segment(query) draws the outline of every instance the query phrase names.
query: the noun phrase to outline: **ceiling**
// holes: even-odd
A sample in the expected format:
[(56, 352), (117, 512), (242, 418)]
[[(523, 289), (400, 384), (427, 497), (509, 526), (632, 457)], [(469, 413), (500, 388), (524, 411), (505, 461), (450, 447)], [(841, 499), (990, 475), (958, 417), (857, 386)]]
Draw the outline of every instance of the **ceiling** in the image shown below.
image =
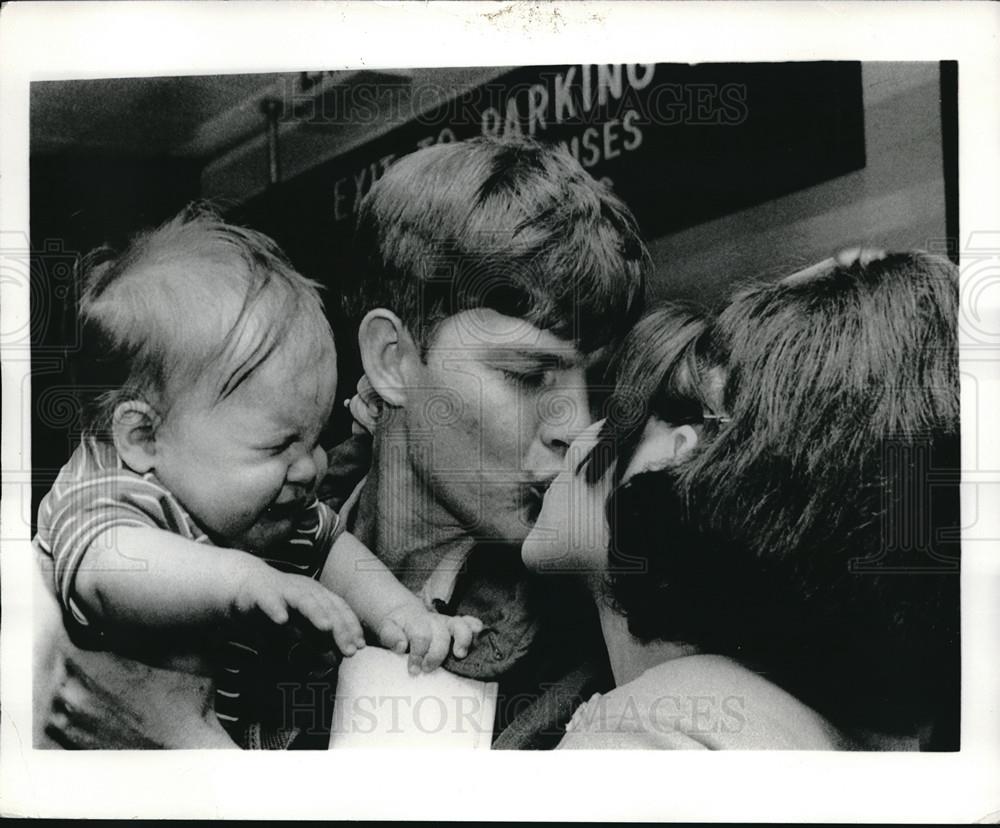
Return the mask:
[[(31, 153), (120, 154), (143, 156), (170, 155), (184, 157), (212, 151), (210, 146), (196, 142), (205, 124), (228, 110), (243, 108), (289, 76), (277, 74), (255, 74), (184, 77), (126, 78), (37, 82), (31, 85)], [(218, 136), (221, 143), (234, 136)], [(262, 127), (264, 115), (258, 115)]]
[[(43, 81), (32, 83), (30, 94), (31, 156), (35, 157), (177, 158), (194, 160), (202, 169), (202, 185), (206, 195), (245, 200), (267, 183), (260, 175), (261, 159), (267, 156), (267, 118), (262, 107), (265, 101), (277, 102), (277, 136), (284, 174), (292, 175), (347, 150), (469, 88), (499, 74), (500, 68), (466, 68), (347, 70), (312, 72)], [(385, 102), (374, 120), (363, 108), (374, 100)], [(333, 111), (338, 117), (326, 118)]]
[(260, 105), (267, 99), (279, 101), (284, 122), (299, 118), (302, 104), (361, 81), (395, 86), (398, 91), (408, 86), (421, 89), (420, 100), (429, 106), (483, 79), (497, 75), (497, 68), (453, 69), (340, 70), (319, 72), (242, 74), (46, 81), (32, 82), (30, 97), (31, 150), (33, 154), (122, 154), (142, 157), (163, 156), (210, 159), (241, 142), (264, 133), (267, 122)]

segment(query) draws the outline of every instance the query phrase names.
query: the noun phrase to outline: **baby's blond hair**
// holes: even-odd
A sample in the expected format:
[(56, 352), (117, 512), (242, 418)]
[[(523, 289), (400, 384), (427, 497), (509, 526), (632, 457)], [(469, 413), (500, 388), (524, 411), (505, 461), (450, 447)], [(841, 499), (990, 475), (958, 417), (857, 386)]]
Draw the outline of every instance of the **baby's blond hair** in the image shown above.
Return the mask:
[(93, 435), (109, 434), (116, 405), (129, 399), (142, 399), (162, 411), (194, 383), (211, 381), (216, 401), (226, 398), (276, 351), (293, 345), (304, 360), (334, 354), (333, 337), (319, 294), (319, 285), (296, 272), (273, 240), (259, 232), (225, 222), (216, 212), (202, 205), (192, 205), (159, 227), (136, 236), (120, 255), (105, 248), (91, 253), (85, 261), (80, 313), (83, 346), (77, 379), (82, 393), (84, 430)]

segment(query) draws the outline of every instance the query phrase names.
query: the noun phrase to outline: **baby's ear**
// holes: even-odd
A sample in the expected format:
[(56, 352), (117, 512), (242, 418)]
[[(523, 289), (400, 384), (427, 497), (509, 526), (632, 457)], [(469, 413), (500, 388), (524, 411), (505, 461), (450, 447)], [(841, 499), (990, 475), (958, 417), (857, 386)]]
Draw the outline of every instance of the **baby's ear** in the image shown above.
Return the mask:
[(160, 423), (160, 417), (147, 403), (137, 400), (131, 400), (117, 405), (113, 417), (112, 430), (115, 447), (119, 455), (129, 468), (141, 474), (148, 472), (154, 468), (156, 451), (156, 431)]

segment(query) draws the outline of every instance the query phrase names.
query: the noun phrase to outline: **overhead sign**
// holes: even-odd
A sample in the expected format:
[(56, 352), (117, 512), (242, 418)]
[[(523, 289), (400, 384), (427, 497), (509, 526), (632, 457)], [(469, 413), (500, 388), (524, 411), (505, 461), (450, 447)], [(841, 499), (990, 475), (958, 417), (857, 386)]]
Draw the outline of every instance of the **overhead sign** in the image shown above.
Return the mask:
[[(273, 233), (298, 265), (318, 279), (329, 281), (350, 237), (358, 204), (371, 187), (399, 157), (431, 144), (483, 135), (521, 135), (564, 145), (595, 178), (603, 180), (632, 208), (646, 237), (651, 239), (859, 169), (865, 164), (861, 66), (856, 61), (758, 64), (644, 64), (540, 66), (518, 68), (420, 114), (419, 89), (407, 90), (415, 114), (408, 122), (261, 195), (239, 211), (239, 217)], [(378, 106), (372, 104), (356, 117), (378, 119)], [(358, 89), (352, 106), (365, 106)]]

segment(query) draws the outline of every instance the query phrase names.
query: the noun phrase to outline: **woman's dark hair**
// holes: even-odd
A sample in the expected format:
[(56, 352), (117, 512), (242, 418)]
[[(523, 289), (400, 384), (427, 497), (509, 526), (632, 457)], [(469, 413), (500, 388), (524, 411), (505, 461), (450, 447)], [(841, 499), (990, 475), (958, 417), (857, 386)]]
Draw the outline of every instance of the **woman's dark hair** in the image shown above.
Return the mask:
[(831, 267), (813, 278), (762, 285), (739, 293), (698, 342), (700, 360), (725, 375), (720, 404), (728, 420), (704, 432), (700, 445), (672, 469), (635, 476), (610, 499), (610, 594), (638, 639), (684, 641), (708, 652), (730, 656), (774, 680), (842, 728), (911, 734), (945, 709), (958, 715), (959, 399), (957, 334), (958, 282), (954, 265), (923, 253), (903, 253)]
[(599, 414), (605, 421), (596, 449), (583, 462), (587, 481), (592, 484), (598, 481), (615, 461), (618, 478), (624, 472), (641, 440), (645, 424), (651, 416), (676, 424), (703, 421), (705, 413), (712, 410), (709, 377), (704, 374), (707, 366), (699, 350), (700, 341), (707, 328), (708, 318), (704, 311), (692, 304), (676, 301), (662, 302), (648, 312), (627, 335), (607, 365), (606, 376), (614, 378), (614, 387)]

